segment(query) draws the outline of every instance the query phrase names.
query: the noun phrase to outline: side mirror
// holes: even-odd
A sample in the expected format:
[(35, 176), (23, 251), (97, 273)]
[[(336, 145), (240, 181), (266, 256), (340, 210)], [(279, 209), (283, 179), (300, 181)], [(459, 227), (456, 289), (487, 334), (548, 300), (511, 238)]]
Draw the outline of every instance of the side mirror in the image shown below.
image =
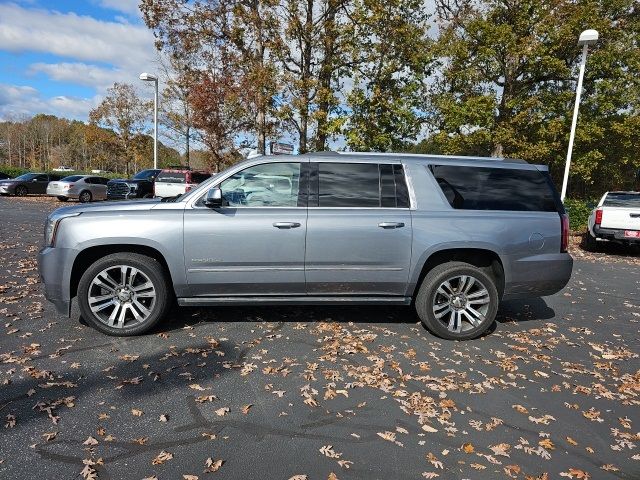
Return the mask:
[(209, 208), (221, 208), (223, 205), (223, 199), (221, 189), (218, 187), (213, 187), (208, 190), (205, 200), (205, 206)]

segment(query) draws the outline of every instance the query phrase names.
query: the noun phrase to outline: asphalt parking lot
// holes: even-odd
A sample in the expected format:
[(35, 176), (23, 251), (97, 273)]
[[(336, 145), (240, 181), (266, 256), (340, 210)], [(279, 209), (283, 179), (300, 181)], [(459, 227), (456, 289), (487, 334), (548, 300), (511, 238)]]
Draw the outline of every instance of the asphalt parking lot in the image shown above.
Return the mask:
[(426, 332), (409, 308), (330, 307), (175, 309), (168, 321), (150, 335), (123, 339), (107, 337), (83, 325), (75, 308), (71, 320), (58, 315), (42, 295), (35, 265), (45, 216), (58, 202), (32, 197), (0, 199), (0, 478), (199, 479), (215, 478), (314, 479), (471, 479), (640, 478), (640, 258), (617, 250), (594, 255), (575, 250), (574, 276), (566, 290), (552, 297), (503, 303), (494, 331), (481, 339), (462, 343), (443, 341)]

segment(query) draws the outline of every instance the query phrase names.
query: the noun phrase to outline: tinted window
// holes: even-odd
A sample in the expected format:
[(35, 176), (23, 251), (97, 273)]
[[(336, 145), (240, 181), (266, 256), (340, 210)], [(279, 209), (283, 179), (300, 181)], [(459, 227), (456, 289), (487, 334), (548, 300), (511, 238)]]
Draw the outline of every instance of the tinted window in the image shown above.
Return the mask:
[(301, 167), (299, 163), (273, 163), (253, 166), (236, 173), (222, 182), (220, 186), (225, 201), (232, 207), (242, 206), (253, 207), (297, 207), (300, 190), (300, 173)]
[(150, 179), (150, 177), (154, 177), (158, 174), (159, 170), (149, 169), (141, 171), (134, 176), (133, 179), (137, 180), (141, 180)]
[(319, 194), (318, 201), (319, 207), (380, 207), (380, 183), (379, 168), (377, 164), (363, 163), (319, 163), (318, 170), (319, 175), (318, 184)]
[(37, 175), (38, 174), (28, 173), (19, 176), (15, 178), (15, 180), (26, 181), (30, 180), (36, 177)]
[(57, 181), (61, 179), (62, 178), (58, 175), (49, 175), (44, 181)]
[(163, 183), (186, 183), (186, 173), (176, 172), (166, 172), (162, 171), (156, 178), (156, 182)]
[(625, 207), (640, 208), (640, 194), (636, 193), (611, 192), (607, 194), (603, 203), (603, 206), (620, 207)]
[[(39, 175), (35, 177), (35, 180), (38, 182), (48, 182), (49, 180), (49, 176), (47, 175)], [(56, 180), (56, 177), (55, 179), (52, 175), (51, 180)]]
[(211, 177), (211, 174), (200, 172), (192, 172), (191, 177), (191, 183), (196, 184), (198, 184), (202, 182)]
[(72, 176), (65, 177), (60, 181), (69, 182), (74, 182), (78, 181), (83, 178), (82, 176), (78, 175), (74, 175)]
[(536, 170), (528, 170), (500, 168), (453, 166), (434, 165), (430, 168), (451, 206), (457, 209), (487, 210), (528, 211), (557, 211), (554, 193), (546, 175)]

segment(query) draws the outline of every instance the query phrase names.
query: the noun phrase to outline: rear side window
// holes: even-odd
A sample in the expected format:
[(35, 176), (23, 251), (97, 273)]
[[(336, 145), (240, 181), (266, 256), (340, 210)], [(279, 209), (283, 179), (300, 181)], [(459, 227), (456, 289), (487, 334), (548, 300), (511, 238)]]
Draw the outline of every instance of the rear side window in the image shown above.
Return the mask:
[[(317, 205), (315, 201), (316, 196), (315, 192), (311, 192), (310, 199), (310, 206), (329, 207), (375, 208), (379, 207), (392, 208), (401, 207), (405, 208), (409, 206), (406, 185), (401, 165), (365, 163), (322, 163), (312, 164), (312, 169), (317, 168), (317, 175), (312, 173), (311, 189), (317, 188)], [(317, 177), (317, 183), (312, 180)]]
[(186, 183), (186, 173), (174, 172), (160, 172), (156, 179), (156, 182), (161, 183)]
[(550, 182), (545, 174), (536, 170), (529, 170), (501, 168), (432, 165), (430, 169), (448, 201), (451, 206), (456, 209), (479, 210), (534, 211), (558, 211), (555, 195)]

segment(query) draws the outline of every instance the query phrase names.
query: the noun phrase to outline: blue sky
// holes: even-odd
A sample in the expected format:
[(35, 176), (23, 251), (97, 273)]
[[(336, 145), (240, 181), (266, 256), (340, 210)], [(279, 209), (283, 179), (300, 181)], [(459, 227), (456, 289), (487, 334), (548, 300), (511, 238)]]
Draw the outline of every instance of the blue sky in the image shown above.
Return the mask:
[(138, 87), (142, 96), (150, 95), (149, 88), (138, 80), (139, 72), (156, 70), (156, 54), (152, 34), (144, 25), (137, 7), (139, 0), (0, 0), (0, 120), (23, 117), (43, 112), (86, 121), (90, 109), (98, 104), (108, 88), (116, 81), (132, 83)]

